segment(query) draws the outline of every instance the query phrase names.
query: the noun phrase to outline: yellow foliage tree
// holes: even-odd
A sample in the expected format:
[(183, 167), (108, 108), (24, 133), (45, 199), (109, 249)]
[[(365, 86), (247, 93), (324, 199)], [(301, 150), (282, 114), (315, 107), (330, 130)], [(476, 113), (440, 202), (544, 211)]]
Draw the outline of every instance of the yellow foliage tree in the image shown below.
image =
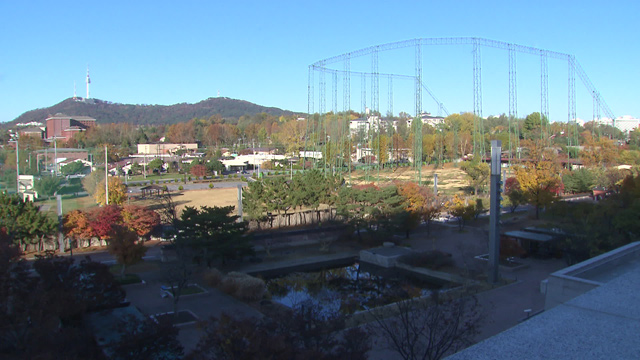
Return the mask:
[(543, 160), (544, 161), (533, 162), (523, 166), (519, 166), (514, 168), (516, 178), (528, 202), (536, 208), (536, 219), (539, 219), (539, 212), (540, 208), (548, 205), (557, 199), (559, 188), (561, 181), (557, 170), (557, 166), (555, 162)]
[(597, 139), (592, 136), (590, 132), (585, 131), (582, 135), (585, 139), (584, 144), (584, 149), (581, 153), (580, 156), (585, 166), (610, 166), (615, 164), (618, 157), (616, 146), (612, 140), (604, 137)]
[[(118, 177), (109, 177), (108, 180), (109, 192), (108, 190), (109, 205), (120, 205), (124, 204), (127, 199), (127, 188)], [(103, 179), (98, 186), (94, 195), (94, 198), (99, 205), (106, 205), (105, 188), (105, 183)]]
[(446, 206), (450, 214), (458, 219), (458, 221), (460, 232), (464, 228), (465, 222), (472, 219), (476, 213), (474, 204), (468, 204), (462, 196), (456, 194), (452, 200), (446, 204)]

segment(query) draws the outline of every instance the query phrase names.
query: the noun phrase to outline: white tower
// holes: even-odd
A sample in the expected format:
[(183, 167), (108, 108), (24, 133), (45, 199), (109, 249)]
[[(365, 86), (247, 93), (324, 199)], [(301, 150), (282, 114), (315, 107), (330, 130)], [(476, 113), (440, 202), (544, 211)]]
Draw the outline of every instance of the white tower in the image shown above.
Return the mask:
[(90, 98), (90, 94), (89, 87), (91, 82), (90, 79), (89, 72), (89, 68), (87, 65), (86, 87), (86, 99), (88, 99)]
[(76, 87), (76, 83), (74, 80), (74, 89), (73, 100), (77, 100)]

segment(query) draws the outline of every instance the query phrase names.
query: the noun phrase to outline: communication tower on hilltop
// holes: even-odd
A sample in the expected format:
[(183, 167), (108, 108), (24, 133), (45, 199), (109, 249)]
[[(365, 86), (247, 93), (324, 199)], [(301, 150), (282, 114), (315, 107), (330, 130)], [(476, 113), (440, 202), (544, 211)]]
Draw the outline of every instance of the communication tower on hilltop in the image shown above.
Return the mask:
[(86, 87), (86, 99), (90, 99), (90, 91), (89, 89), (91, 81), (90, 80), (89, 72), (89, 68), (87, 65)]
[(74, 80), (74, 89), (73, 100), (77, 100), (76, 87), (76, 83)]

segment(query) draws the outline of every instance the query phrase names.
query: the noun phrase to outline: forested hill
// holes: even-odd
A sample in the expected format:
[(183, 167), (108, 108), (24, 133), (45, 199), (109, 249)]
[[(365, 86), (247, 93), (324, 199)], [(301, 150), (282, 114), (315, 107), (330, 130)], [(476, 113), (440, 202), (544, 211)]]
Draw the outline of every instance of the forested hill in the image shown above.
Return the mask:
[(231, 122), (236, 122), (241, 116), (246, 115), (250, 116), (262, 113), (266, 113), (275, 116), (289, 116), (295, 114), (293, 112), (273, 107), (266, 107), (241, 100), (219, 97), (204, 100), (194, 104), (183, 103), (172, 105), (136, 105), (113, 103), (97, 99), (92, 99), (86, 102), (82, 101), (76, 101), (70, 98), (50, 107), (28, 111), (6, 125), (12, 125), (19, 123), (27, 123), (33, 121), (43, 122), (48, 116), (60, 113), (71, 116), (89, 116), (95, 118), (98, 123), (130, 123), (138, 125), (171, 124), (188, 121), (194, 118), (209, 118), (217, 115)]

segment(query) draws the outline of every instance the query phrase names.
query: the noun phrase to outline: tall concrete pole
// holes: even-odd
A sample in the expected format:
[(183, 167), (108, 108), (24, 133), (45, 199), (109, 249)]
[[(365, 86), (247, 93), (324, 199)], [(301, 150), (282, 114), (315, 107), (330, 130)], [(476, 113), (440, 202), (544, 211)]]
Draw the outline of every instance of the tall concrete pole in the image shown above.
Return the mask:
[(16, 138), (16, 184), (16, 194), (19, 194), (19, 172), (20, 174), (19, 167), (19, 133)]
[(243, 211), (242, 196), (243, 198), (242, 191), (242, 186), (243, 185), (239, 184), (237, 186), (238, 193), (237, 191), (238, 203), (238, 213), (239, 219), (238, 217), (238, 222), (242, 222), (243, 220)]
[(499, 279), (499, 260), (500, 238), (499, 222), (500, 218), (500, 202), (502, 189), (501, 180), (501, 140), (491, 140), (491, 167), (490, 190), (490, 222), (489, 245), (489, 271), (488, 278), (491, 283), (496, 283)]
[(436, 172), (434, 175), (434, 196), (437, 196), (438, 192), (438, 175)]
[(106, 205), (109, 205), (109, 197), (108, 178), (108, 150), (106, 144), (105, 146), (105, 189)]
[(57, 175), (57, 141), (55, 137), (54, 138), (54, 173), (56, 177)]

